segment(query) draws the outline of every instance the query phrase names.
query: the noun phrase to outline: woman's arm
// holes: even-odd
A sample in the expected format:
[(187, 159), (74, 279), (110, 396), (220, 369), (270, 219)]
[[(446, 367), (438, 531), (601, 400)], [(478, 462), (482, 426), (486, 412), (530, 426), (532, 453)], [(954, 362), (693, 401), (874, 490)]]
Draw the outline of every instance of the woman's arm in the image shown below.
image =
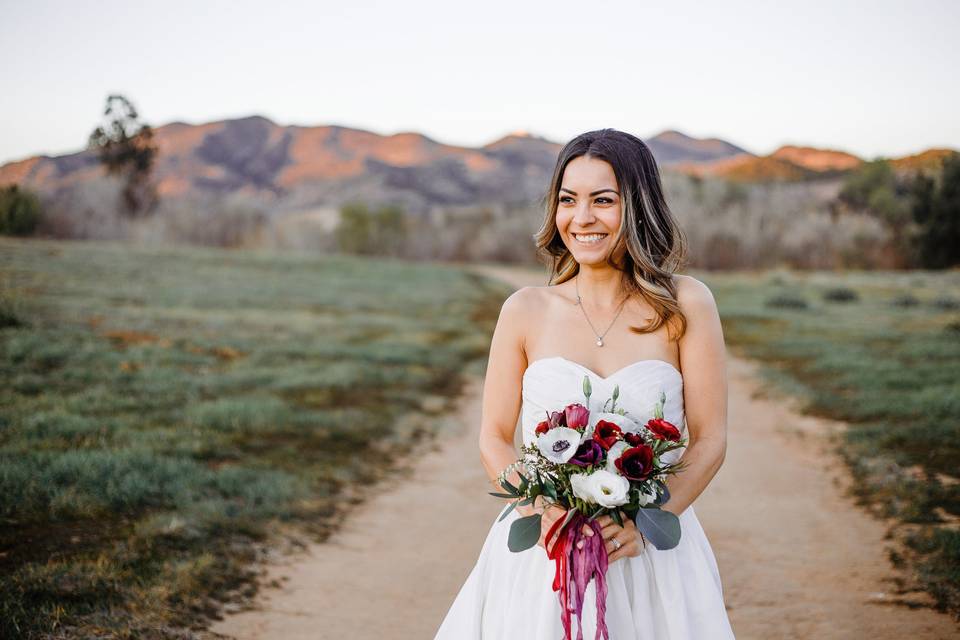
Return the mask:
[(678, 473), (668, 476), (667, 483), (671, 498), (662, 508), (679, 515), (701, 494), (722, 465), (726, 452), (727, 408), (727, 382), (725, 346), (718, 310), (712, 293), (706, 285), (691, 276), (678, 276), (678, 302), (687, 319), (687, 329), (679, 343), (684, 395), (684, 410), (688, 434), (688, 444), (681, 458), (687, 466)]
[[(482, 412), (479, 445), (481, 459), (494, 490), (500, 492), (505, 490), (498, 484), (498, 476), (506, 467), (517, 460), (518, 454), (514, 445), (514, 437), (522, 401), (521, 389), (523, 373), (527, 365), (526, 348), (523, 329), (537, 306), (531, 299), (537, 294), (535, 289), (524, 287), (510, 295), (504, 302), (492, 337), (482, 395)], [(531, 505), (516, 508), (523, 515), (531, 515), (534, 511)], [(515, 487), (519, 480), (519, 475), (514, 470), (507, 478)]]

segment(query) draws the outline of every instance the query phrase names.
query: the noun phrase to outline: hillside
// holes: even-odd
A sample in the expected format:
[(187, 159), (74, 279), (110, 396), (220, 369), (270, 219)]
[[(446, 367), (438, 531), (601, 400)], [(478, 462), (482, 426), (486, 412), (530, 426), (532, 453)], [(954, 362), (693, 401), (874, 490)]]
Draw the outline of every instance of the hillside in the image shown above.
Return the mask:
[[(525, 204), (539, 201), (548, 182), (562, 144), (521, 130), (477, 148), (446, 144), (414, 131), (385, 135), (365, 130), (335, 125), (314, 126), (280, 125), (258, 115), (244, 118), (197, 124), (173, 122), (154, 129), (159, 152), (153, 176), (163, 199), (207, 203), (230, 197), (275, 212), (305, 212), (321, 207), (336, 207), (359, 196), (370, 204), (395, 203), (412, 212), (425, 212), (437, 206), (470, 206), (482, 203)], [(850, 153), (787, 144), (768, 156), (759, 156), (719, 138), (695, 138), (675, 130), (666, 130), (646, 140), (663, 170), (746, 182), (793, 181), (830, 177), (856, 167), (863, 161)], [(94, 153), (87, 150), (60, 156), (36, 156), (0, 166), (0, 185), (19, 183), (70, 209), (75, 194), (96, 184), (105, 175)], [(898, 168), (926, 167), (950, 150), (936, 149), (893, 161)]]
[[(435, 205), (470, 205), (482, 202), (531, 202), (539, 199), (550, 178), (561, 144), (524, 132), (514, 132), (479, 148), (444, 144), (414, 131), (383, 135), (360, 129), (338, 126), (282, 126), (258, 115), (253, 117), (200, 124), (174, 122), (154, 129), (159, 152), (154, 174), (160, 195), (167, 198), (214, 198), (232, 195), (267, 202), (277, 210), (301, 210), (320, 205), (338, 205), (361, 194), (367, 202), (399, 202), (411, 211), (426, 210)], [(61, 194), (104, 176), (95, 154), (86, 150), (61, 156), (38, 156), (0, 166), (0, 185), (18, 183), (44, 194)], [(661, 164), (667, 167), (686, 161), (700, 162), (725, 158), (744, 151), (738, 147), (717, 139), (700, 140), (669, 130), (647, 141)]]

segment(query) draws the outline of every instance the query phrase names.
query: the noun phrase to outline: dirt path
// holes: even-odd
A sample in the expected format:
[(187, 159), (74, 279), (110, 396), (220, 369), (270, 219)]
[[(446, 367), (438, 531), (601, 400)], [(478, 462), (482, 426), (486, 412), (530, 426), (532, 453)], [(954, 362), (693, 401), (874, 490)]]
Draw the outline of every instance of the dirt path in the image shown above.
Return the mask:
[[(696, 503), (697, 512), (716, 553), (731, 621), (738, 639), (942, 639), (958, 637), (960, 629), (950, 618), (927, 609), (892, 604), (889, 563), (885, 554), (884, 525), (858, 509), (843, 495), (846, 479), (840, 460), (822, 456), (825, 435), (843, 425), (796, 414), (785, 399), (762, 398), (752, 363), (731, 356), (728, 453), (724, 466)], [(482, 380), (473, 378), (455, 414), (462, 427), (439, 440), (437, 451), (421, 460), (408, 480), (359, 506), (327, 543), (314, 545), (267, 568), (266, 583), (276, 580), (283, 586), (263, 588), (255, 610), (231, 614), (210, 630), (243, 640), (270, 639), (430, 640), (474, 562), (482, 542), (503, 503), (487, 495), (488, 484), (476, 450)], [(487, 267), (484, 271), (519, 286), (545, 284), (543, 277), (533, 272)]]

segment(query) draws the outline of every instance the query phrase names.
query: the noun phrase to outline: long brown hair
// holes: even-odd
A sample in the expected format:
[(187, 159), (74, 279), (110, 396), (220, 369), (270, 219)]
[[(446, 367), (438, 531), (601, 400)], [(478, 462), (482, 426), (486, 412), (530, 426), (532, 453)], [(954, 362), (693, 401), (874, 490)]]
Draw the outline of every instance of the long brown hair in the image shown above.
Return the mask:
[[(612, 166), (621, 196), (621, 224), (606, 260), (608, 265), (622, 272), (621, 292), (641, 296), (655, 310), (655, 317), (644, 327), (629, 326), (629, 330), (636, 333), (650, 333), (667, 323), (669, 340), (671, 326), (680, 325), (674, 339), (679, 339), (686, 331), (686, 319), (678, 304), (674, 273), (685, 266), (688, 247), (685, 235), (675, 220), (665, 200), (658, 167), (650, 149), (640, 138), (618, 130), (608, 128), (580, 134), (565, 145), (559, 154), (549, 189), (542, 200), (545, 215), (541, 227), (533, 236), (539, 258), (552, 261), (549, 283), (559, 284), (573, 278), (579, 271), (579, 265), (563, 241), (556, 224), (556, 216), (562, 179), (568, 163), (575, 158), (585, 156), (604, 160)], [(618, 265), (613, 258), (625, 244), (623, 263)]]

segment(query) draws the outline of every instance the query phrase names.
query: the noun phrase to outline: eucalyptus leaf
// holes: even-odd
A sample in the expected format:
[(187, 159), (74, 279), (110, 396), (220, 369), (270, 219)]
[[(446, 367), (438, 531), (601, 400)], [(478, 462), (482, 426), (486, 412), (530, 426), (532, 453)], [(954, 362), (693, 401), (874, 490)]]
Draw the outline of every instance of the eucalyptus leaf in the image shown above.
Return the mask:
[[(562, 523), (558, 529), (558, 531), (562, 531), (567, 524), (573, 517), (577, 511), (574, 509), (568, 509), (566, 514)], [(556, 540), (556, 533), (555, 538)]]
[(511, 552), (522, 552), (536, 545), (540, 537), (541, 529), (541, 514), (537, 513), (532, 515), (516, 519), (511, 524), (508, 536), (508, 547)]
[(495, 497), (502, 498), (512, 498), (516, 497), (515, 495), (506, 493), (492, 492), (488, 492), (490, 496), (491, 495)]
[(511, 502), (501, 516), (498, 518), (498, 522), (506, 518), (517, 505), (519, 501)]
[(513, 497), (519, 496), (519, 492), (516, 486), (512, 485), (505, 477), (501, 484), (504, 489), (511, 493)]
[(545, 494), (555, 501), (558, 500), (558, 495), (556, 486), (553, 481), (549, 479), (545, 479), (544, 484)]
[(640, 508), (635, 517), (635, 523), (637, 527), (654, 545), (659, 550), (667, 550), (676, 547), (680, 540), (681, 530), (678, 517), (671, 512), (654, 507), (650, 508)]

